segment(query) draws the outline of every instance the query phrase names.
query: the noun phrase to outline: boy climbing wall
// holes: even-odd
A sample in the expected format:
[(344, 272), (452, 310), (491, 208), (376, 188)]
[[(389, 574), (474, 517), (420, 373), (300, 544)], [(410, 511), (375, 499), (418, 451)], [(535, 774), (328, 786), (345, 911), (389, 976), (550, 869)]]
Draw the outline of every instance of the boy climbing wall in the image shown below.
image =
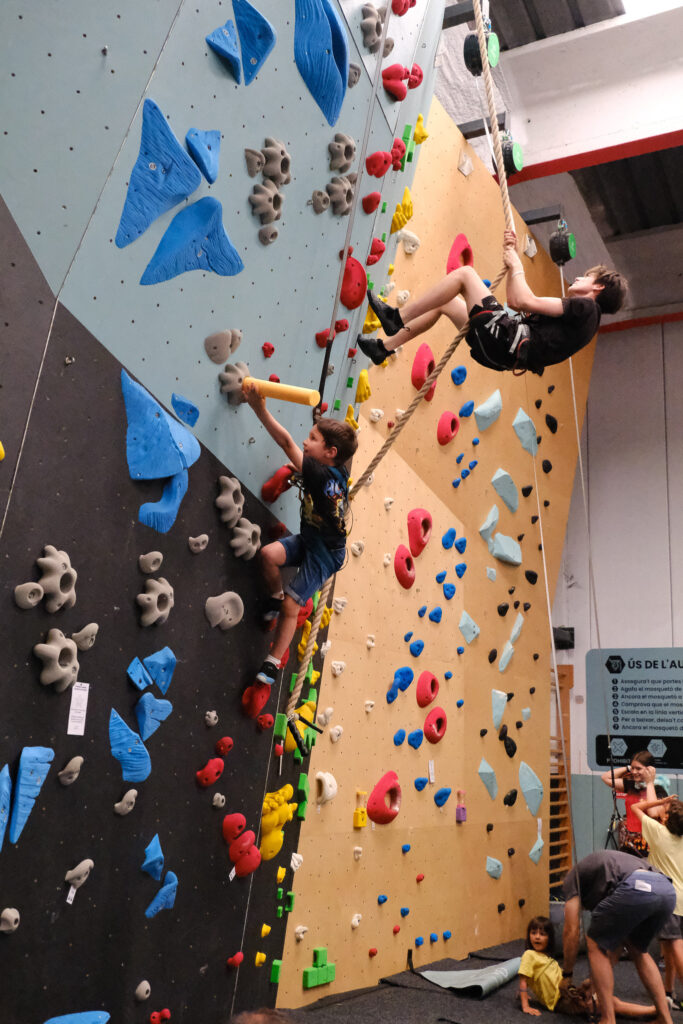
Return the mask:
[(563, 361), (588, 344), (597, 331), (602, 313), (615, 313), (621, 308), (627, 291), (627, 282), (620, 274), (601, 265), (592, 268), (570, 285), (566, 298), (536, 296), (526, 282), (514, 231), (504, 232), (503, 262), (507, 270), (506, 286), (508, 306), (523, 313), (511, 316), (494, 297), (471, 266), (458, 267), (421, 296), (405, 305), (401, 311), (389, 306), (368, 290), (369, 303), (390, 340), (358, 338), (358, 346), (375, 364), (380, 364), (400, 345), (406, 344), (433, 326), (442, 315), (448, 316), (459, 330), (470, 320), (466, 338), (473, 360), (492, 370), (529, 370), (540, 375), (546, 366)]

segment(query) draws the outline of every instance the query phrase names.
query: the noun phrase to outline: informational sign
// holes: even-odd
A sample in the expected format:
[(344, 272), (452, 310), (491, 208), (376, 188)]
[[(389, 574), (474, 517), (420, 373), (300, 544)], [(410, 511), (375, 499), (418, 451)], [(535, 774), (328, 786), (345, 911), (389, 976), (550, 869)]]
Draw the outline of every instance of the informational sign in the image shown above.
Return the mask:
[(586, 654), (587, 712), (587, 756), (590, 769), (603, 770), (610, 765), (608, 731), (611, 736), (612, 759), (615, 766), (627, 765), (636, 752), (648, 749), (658, 770), (680, 771), (683, 767), (683, 648), (636, 648), (632, 649), (592, 649)]

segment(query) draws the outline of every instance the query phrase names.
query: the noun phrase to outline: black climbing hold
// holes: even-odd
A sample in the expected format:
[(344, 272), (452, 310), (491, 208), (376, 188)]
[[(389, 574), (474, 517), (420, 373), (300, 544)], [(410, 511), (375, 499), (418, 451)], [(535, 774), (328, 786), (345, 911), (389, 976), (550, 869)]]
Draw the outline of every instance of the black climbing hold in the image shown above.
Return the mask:
[(518, 730), (522, 728), (524, 723), (523, 722), (522, 720), (517, 720), (519, 721), (516, 721), (515, 725)]
[(542, 400), (541, 399), (537, 399), (535, 402), (535, 407), (538, 409), (540, 409), (542, 404)]
[(514, 692), (511, 691), (506, 694), (506, 698), (508, 702), (512, 700), (515, 696)]
[(494, 827), (495, 826), (491, 823), (487, 823), (486, 828), (487, 833), (489, 833), (493, 831)]
[(543, 550), (543, 545), (541, 544), (538, 545), (538, 550), (541, 551)]
[(545, 499), (543, 505), (544, 503), (544, 507), (549, 507), (550, 503), (551, 502), (547, 499)]
[(548, 394), (552, 394), (555, 389), (555, 385), (550, 385), (548, 388)]
[(540, 445), (542, 441), (542, 435), (537, 435), (536, 440), (538, 445)]
[(505, 602), (501, 603), (497, 606), (497, 609), (499, 616), (504, 617), (509, 609), (509, 604)]
[(534, 515), (531, 517), (531, 521), (532, 525), (536, 523), (538, 520), (538, 515)]
[(538, 579), (538, 575), (535, 571), (531, 570), (525, 570), (525, 577), (531, 585), (535, 585)]
[(498, 912), (499, 914), (503, 912), (506, 908), (504, 903), (499, 903), (497, 907)]
[(517, 535), (517, 541), (520, 542), (522, 541), (524, 537), (524, 533)]
[(548, 474), (552, 469), (552, 463), (547, 459), (542, 460), (542, 469), (544, 473)]
[(524, 907), (525, 903), (525, 899), (524, 898), (520, 898), (518, 901), (518, 905), (520, 908)]
[(556, 418), (550, 414), (546, 414), (545, 420), (549, 430), (554, 434), (555, 434), (558, 428), (558, 422)]
[(529, 690), (529, 693), (533, 695), (535, 692), (535, 687), (531, 686)]
[(508, 728), (506, 724), (502, 724), (500, 728), (498, 735), (499, 740), (504, 740), (508, 733)]
[(532, 605), (528, 602), (524, 602), (523, 606), (523, 610), (526, 612), (528, 612), (531, 606)]
[(539, 655), (538, 653), (534, 653), (533, 656), (533, 660), (536, 661), (539, 659)]
[(508, 593), (510, 595), (514, 594), (515, 590), (515, 586), (513, 586), (509, 588)]
[(494, 648), (489, 651), (488, 656), (488, 660), (491, 665), (496, 660), (497, 656), (497, 649)]
[(520, 602), (519, 600), (518, 600), (514, 602), (513, 606), (516, 611), (519, 608)]
[(510, 736), (506, 736), (503, 742), (506, 753), (510, 758), (514, 757), (517, 750), (517, 746), (514, 740)]
[(515, 849), (514, 847), (510, 847), (509, 849), (508, 847), (507, 854), (509, 858), (515, 854)]
[(516, 788), (513, 788), (506, 793), (503, 799), (504, 805), (511, 807), (515, 804), (517, 797), (518, 793)]
[(532, 493), (533, 487), (532, 485), (527, 485), (522, 488), (522, 493), (524, 497), (527, 497)]
[(486, 735), (488, 730), (485, 728), (484, 728), (480, 730), (480, 736), (483, 737)]

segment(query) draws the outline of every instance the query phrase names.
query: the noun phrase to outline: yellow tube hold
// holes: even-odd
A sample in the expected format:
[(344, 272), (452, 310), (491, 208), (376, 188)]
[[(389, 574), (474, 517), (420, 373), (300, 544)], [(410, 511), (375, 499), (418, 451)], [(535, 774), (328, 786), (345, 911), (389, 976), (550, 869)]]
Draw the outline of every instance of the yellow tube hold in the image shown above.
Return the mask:
[(265, 923), (261, 927), (261, 937), (264, 938), (270, 934), (271, 930), (271, 926)]
[(261, 967), (265, 963), (267, 958), (265, 953), (257, 952), (255, 958), (255, 967)]
[(315, 390), (246, 376), (243, 381), (243, 390), (247, 385), (254, 384), (264, 398), (273, 398), (313, 407), (317, 406), (320, 402), (320, 393)]

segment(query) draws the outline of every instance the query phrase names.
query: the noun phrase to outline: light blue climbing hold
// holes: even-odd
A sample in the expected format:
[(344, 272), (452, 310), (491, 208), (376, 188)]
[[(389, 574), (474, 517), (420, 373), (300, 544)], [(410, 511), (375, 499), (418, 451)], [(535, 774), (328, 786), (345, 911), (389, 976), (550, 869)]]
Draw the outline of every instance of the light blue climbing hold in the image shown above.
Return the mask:
[(140, 280), (141, 285), (157, 284), (171, 279), (183, 273), (195, 270), (211, 271), (221, 276), (233, 276), (245, 269), (242, 260), (223, 227), (221, 202), (208, 195), (178, 212), (162, 237)]
[(344, 26), (329, 0), (296, 0), (295, 7), (296, 18), (294, 40), (294, 56), (297, 67), (309, 91), (330, 125), (334, 125), (338, 119), (347, 86), (349, 61), (348, 43)]
[(413, 635), (413, 631), (408, 631), (404, 636), (404, 642), (409, 642)]
[(444, 940), (448, 940), (451, 938), (452, 934), (450, 930), (447, 930), (443, 932), (443, 938)]
[(50, 748), (37, 746), (23, 748), (20, 757), (14, 792), (14, 798), (9, 828), (9, 838), (12, 843), (17, 842), (28, 819), (47, 775), (54, 756), (54, 751)]
[(476, 437), (472, 439), (472, 445), (474, 446), (478, 446), (480, 443), (480, 439), (477, 437)]
[(114, 709), (111, 709), (109, 725), (109, 736), (112, 755), (120, 762), (122, 770), (123, 781), (138, 782), (144, 781), (149, 775), (151, 771), (151, 759), (139, 735), (127, 725)]
[(473, 412), (474, 408), (474, 402), (471, 400), (465, 403), (464, 403), (459, 412), (459, 416), (462, 418), (467, 418), (471, 416)]
[(447, 573), (447, 571), (443, 570), (438, 573), (435, 578), (437, 583), (441, 583), (445, 580)]
[(499, 389), (496, 389), (489, 397), (474, 410), (474, 414), (478, 429), (482, 432), (492, 425), (499, 417), (502, 410), (502, 397)]
[(492, 857), (488, 856), (486, 858), (486, 871), (492, 878), (497, 879), (501, 877), (503, 869), (502, 861)]
[(517, 617), (510, 633), (510, 640), (513, 644), (518, 640), (522, 630), (524, 622), (524, 617), (522, 613), (518, 613)]
[(394, 734), (393, 741), (395, 746), (401, 746), (405, 740), (406, 734), (405, 729), (400, 729)]
[(457, 478), (452, 480), (452, 486), (457, 489), (460, 485), (461, 481), (460, 478)]
[(499, 511), (497, 505), (494, 504), (489, 511), (483, 524), (480, 526), (479, 531), (480, 536), (488, 543), (497, 525), (499, 517)]
[(478, 460), (471, 460), (469, 463), (468, 467), (471, 472), (478, 464)]
[(424, 641), (420, 640), (413, 640), (409, 646), (409, 651), (413, 657), (419, 657), (422, 652), (424, 648)]
[(495, 490), (511, 512), (516, 512), (519, 504), (519, 495), (516, 486), (509, 473), (501, 468), (498, 468), (492, 477), (491, 482)]
[(453, 583), (448, 582), (443, 584), (443, 590), (444, 596), (446, 600), (451, 600), (455, 594), (456, 588)]
[(191, 156), (208, 182), (213, 184), (218, 176), (221, 134), (219, 130), (204, 130), (191, 128), (187, 133), (185, 141)]
[(428, 777), (417, 777), (414, 781), (414, 785), (417, 791), (422, 792), (428, 783)]
[(503, 647), (499, 661), (499, 671), (504, 672), (508, 665), (514, 653), (514, 646), (508, 641), (506, 641)]
[(163, 885), (145, 911), (145, 915), (148, 919), (152, 918), (163, 909), (172, 909), (174, 904), (178, 886), (178, 879), (174, 872), (168, 871), (166, 874)]
[(6, 764), (0, 773), (0, 852), (2, 849), (6, 829), (9, 820), (11, 799), (12, 786), (9, 766)]
[(184, 426), (166, 412), (161, 406), (145, 389), (122, 370), (121, 383), (127, 418), (126, 451), (129, 473), (132, 479), (156, 479), (173, 476), (188, 468), (199, 458), (201, 451), (198, 441)]
[(408, 734), (408, 744), (412, 747), (417, 750), (421, 746), (424, 737), (422, 729), (417, 729)]
[(458, 464), (459, 466), (464, 458), (464, 453), (460, 453), (456, 458), (455, 462)]
[(238, 85), (241, 81), (241, 64), (236, 30), (233, 21), (228, 19), (224, 25), (219, 27), (205, 37), (207, 44), (225, 61)]
[(143, 659), (143, 663), (147, 671), (162, 693), (165, 695), (171, 683), (176, 663), (176, 657), (170, 647), (167, 646)]
[(464, 365), (460, 365), (451, 370), (451, 376), (453, 383), (457, 386), (461, 385), (465, 380), (467, 376), (467, 370)]
[[(426, 613), (427, 609), (427, 605), (424, 605), (419, 608), (417, 613), (418, 617), (423, 618)], [(411, 634), (411, 639), (412, 637), (412, 632)]]
[(450, 787), (442, 787), (436, 791), (433, 798), (435, 803), (438, 807), (442, 807), (446, 803), (450, 796), (452, 791)]
[(459, 709), (460, 708), (464, 705), (464, 701), (462, 698), (457, 700), (456, 705)]
[(424, 940), (423, 937), (419, 936), (415, 938), (415, 945), (418, 949), (420, 947), (424, 944)]
[(147, 740), (171, 714), (173, 706), (169, 701), (157, 698), (150, 692), (145, 692), (136, 703), (134, 710), (140, 735), (143, 741)]
[(46, 1024), (106, 1024), (110, 1019), (110, 1014), (105, 1011), (85, 1011), (81, 1012), (70, 1013), (51, 1018), (44, 1023)]
[(459, 624), (459, 629), (468, 645), (479, 635), (480, 629), (476, 623), (467, 612), (463, 610)]
[(454, 542), (456, 538), (456, 532), (455, 528), (451, 527), (443, 535), (441, 540), (443, 548), (447, 550), (452, 548)]
[(495, 568), (491, 567), (486, 567), (486, 575), (489, 580), (493, 582), (497, 579), (497, 573)]
[(275, 44), (276, 34), (271, 24), (246, 0), (233, 0), (233, 11), (239, 36), (245, 85), (249, 85), (265, 62)]
[(467, 568), (467, 563), (458, 563), (455, 567), (455, 572), (459, 579), (463, 577), (465, 572)]
[(199, 417), (199, 409), (188, 399), (176, 393), (172, 393), (171, 404), (178, 418), (191, 427), (195, 425)]
[(403, 853), (405, 854), (410, 851), (412, 845), (408, 843), (404, 843), (401, 848)]
[(167, 533), (173, 525), (177, 517), (182, 500), (188, 489), (189, 479), (187, 470), (182, 470), (166, 480), (161, 497), (157, 502), (145, 502), (139, 509), (138, 518), (141, 523), (162, 533)]
[(158, 834), (156, 834), (145, 849), (145, 858), (141, 867), (141, 870), (147, 873), (156, 880), (161, 880), (164, 862), (164, 858)]
[(467, 537), (462, 537), (457, 539), (454, 546), (457, 551), (461, 554), (463, 554), (466, 548), (467, 544)]
[(509, 536), (497, 532), (488, 542), (489, 551), (492, 556), (505, 563), (519, 566), (522, 562), (522, 554), (520, 546), (518, 542)]
[(404, 666), (395, 671), (394, 678), (394, 683), (401, 692), (405, 692), (411, 684), (414, 678), (413, 670), (408, 666)]
[(495, 800), (498, 790), (498, 785), (494, 769), (491, 766), (483, 757), (478, 768), (478, 775), (485, 786), (491, 798)]
[(457, 649), (457, 653), (458, 655), (462, 655), (464, 652), (465, 648), (461, 646), (458, 646)]
[(436, 606), (429, 614), (429, 620), (435, 623), (441, 622), (442, 616), (442, 610), (440, 606)]
[(452, 671), (449, 670), (444, 673), (444, 677), (447, 681), (451, 679), (453, 674)]
[(142, 691), (152, 684), (153, 681), (139, 658), (135, 657), (128, 666), (126, 671), (129, 679), (138, 689)]
[(466, 468), (464, 468), (461, 473), (461, 479), (465, 480), (470, 474), (470, 470)]
[(521, 713), (523, 721), (529, 721), (531, 714), (531, 709), (528, 707), (521, 709)]
[(169, 126), (161, 110), (153, 100), (146, 98), (143, 107), (140, 151), (131, 173), (128, 189), (115, 240), (117, 247), (122, 248), (139, 238), (156, 218), (185, 199), (199, 187), (202, 177), (195, 163), (185, 151)]
[(513, 422), (513, 428), (523, 448), (533, 456), (535, 456), (538, 450), (537, 433), (534, 423), (524, 410), (520, 407)]
[(437, 942), (439, 937), (437, 933), (433, 932), (431, 933), (430, 934), (430, 942)]
[(493, 688), (491, 692), (492, 704), (492, 719), (494, 729), (499, 729), (501, 725), (504, 712), (507, 705), (507, 693)]
[(536, 816), (543, 798), (544, 789), (541, 781), (530, 766), (526, 762), (522, 761), (519, 766), (519, 783), (529, 811), (532, 815)]
[(401, 907), (400, 909), (400, 913), (402, 917), (405, 917), (409, 915), (410, 909), (407, 907)]
[(538, 864), (545, 844), (541, 836), (539, 835), (529, 852), (529, 858), (536, 864)]
[(388, 898), (385, 894), (380, 894), (377, 898), (377, 904), (382, 905), (387, 902)]

